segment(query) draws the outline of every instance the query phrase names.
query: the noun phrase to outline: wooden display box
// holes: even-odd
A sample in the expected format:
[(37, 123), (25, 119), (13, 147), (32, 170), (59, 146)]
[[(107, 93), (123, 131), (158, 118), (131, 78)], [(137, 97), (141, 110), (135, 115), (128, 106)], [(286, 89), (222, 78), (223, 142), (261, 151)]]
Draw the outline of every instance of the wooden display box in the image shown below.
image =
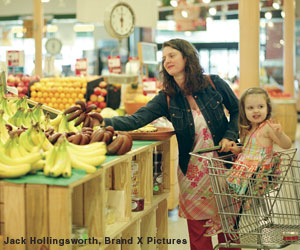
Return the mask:
[[(84, 175), (78, 180), (65, 186), (61, 185), (18, 183), (12, 183), (4, 180), (0, 182), (0, 233), (4, 238), (17, 239), (25, 238), (28, 244), (11, 244), (5, 245), (5, 249), (40, 249), (44, 245), (45, 249), (72, 249), (72, 245), (65, 242), (72, 239), (72, 224), (86, 227), (88, 231), (87, 245), (79, 247), (77, 249), (121, 249), (121, 244), (104, 244), (121, 238), (132, 239), (136, 243), (138, 237), (145, 237), (168, 238), (168, 230), (167, 198), (169, 194), (170, 184), (170, 140), (165, 141), (149, 142), (134, 141), (133, 150), (122, 156), (110, 156), (96, 173), (88, 175)], [(105, 209), (105, 198), (107, 190), (124, 190), (124, 218), (110, 225), (106, 224)], [(143, 211), (137, 212), (131, 212), (131, 162), (134, 157), (141, 166), (139, 174), (141, 179), (140, 188), (140, 195), (145, 198), (145, 207)], [(163, 151), (163, 161), (164, 193), (153, 196), (153, 176), (152, 171), (153, 159), (152, 155), (154, 150)], [(150, 243), (141, 245), (135, 244), (122, 244), (122, 249), (160, 249), (168, 249), (168, 245)], [(37, 244), (29, 244), (30, 241)]]

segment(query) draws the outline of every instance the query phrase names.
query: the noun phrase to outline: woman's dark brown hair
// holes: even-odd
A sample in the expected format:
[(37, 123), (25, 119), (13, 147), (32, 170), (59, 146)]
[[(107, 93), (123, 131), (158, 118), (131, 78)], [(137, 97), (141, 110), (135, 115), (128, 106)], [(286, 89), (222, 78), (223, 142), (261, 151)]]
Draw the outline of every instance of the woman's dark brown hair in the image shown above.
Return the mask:
[[(185, 94), (189, 95), (196, 91), (198, 91), (207, 87), (209, 83), (206, 77), (204, 76), (202, 67), (200, 66), (198, 52), (191, 43), (182, 39), (171, 39), (171, 40), (164, 42), (162, 46), (162, 50), (166, 47), (170, 47), (177, 50), (181, 52), (182, 56), (186, 59), (185, 70), (185, 77), (184, 90)], [(168, 74), (164, 67), (163, 62), (162, 63), (162, 69), (160, 73), (163, 83), (163, 88), (166, 93), (171, 96), (175, 95), (175, 88), (176, 84), (172, 76)]]
[(250, 88), (244, 92), (239, 101), (239, 128), (241, 136), (242, 137), (246, 136), (245, 135), (245, 130), (249, 130), (252, 128), (251, 123), (247, 118), (246, 116), (245, 107), (245, 100), (247, 96), (254, 94), (260, 94), (264, 96), (266, 101), (267, 107), (267, 115), (265, 120), (263, 121), (270, 119), (271, 117), (272, 109), (271, 102), (270, 98), (268, 94), (264, 89), (257, 87), (253, 88)]

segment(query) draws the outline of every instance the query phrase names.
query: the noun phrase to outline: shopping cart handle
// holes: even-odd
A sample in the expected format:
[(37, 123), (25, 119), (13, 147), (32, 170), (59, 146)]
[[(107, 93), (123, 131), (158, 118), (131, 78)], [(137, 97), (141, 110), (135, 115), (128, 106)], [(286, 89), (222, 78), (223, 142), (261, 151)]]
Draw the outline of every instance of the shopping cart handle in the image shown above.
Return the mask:
[[(198, 154), (210, 152), (215, 151), (217, 151), (221, 149), (221, 145), (216, 146), (207, 148), (205, 148), (201, 149), (196, 152), (194, 152), (192, 153)], [(240, 147), (243, 145), (241, 143), (237, 143), (237, 146)]]
[(201, 149), (196, 152), (193, 153), (199, 154), (208, 152), (220, 150), (221, 149), (221, 145), (216, 146), (207, 148), (205, 148)]

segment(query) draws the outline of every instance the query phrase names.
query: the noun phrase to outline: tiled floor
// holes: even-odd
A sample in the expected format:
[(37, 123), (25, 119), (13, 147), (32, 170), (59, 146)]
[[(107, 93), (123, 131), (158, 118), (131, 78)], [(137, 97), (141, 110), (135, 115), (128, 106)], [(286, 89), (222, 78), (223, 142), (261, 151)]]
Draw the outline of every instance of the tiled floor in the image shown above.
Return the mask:
[[(179, 217), (178, 216), (178, 209), (173, 209), (175, 210), (169, 211), (169, 214), (168, 226), (169, 233), (168, 238), (173, 239), (181, 239), (182, 241), (184, 238), (187, 242), (187, 244), (175, 244), (169, 245), (169, 250), (188, 250), (190, 249), (189, 244), (189, 240), (187, 227), (186, 220)], [(296, 154), (296, 158), (300, 161), (300, 152), (299, 154), (300, 148), (300, 122), (299, 124), (298, 122), (296, 139), (293, 145), (294, 148), (295, 146), (298, 150), (298, 154)], [(291, 245), (285, 248), (283, 249), (285, 250), (300, 250), (300, 245)], [(213, 237), (213, 244), (216, 245), (217, 241), (216, 237)], [(207, 250), (204, 248), (202, 249), (198, 249), (201, 250)], [(247, 249), (242, 249), (245, 250)]]

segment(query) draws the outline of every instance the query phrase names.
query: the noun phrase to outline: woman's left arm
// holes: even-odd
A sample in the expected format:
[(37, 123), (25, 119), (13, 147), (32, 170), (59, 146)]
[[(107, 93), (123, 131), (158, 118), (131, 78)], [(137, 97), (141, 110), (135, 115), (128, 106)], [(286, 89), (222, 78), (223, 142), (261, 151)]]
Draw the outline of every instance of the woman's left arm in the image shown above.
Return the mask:
[(232, 141), (236, 141), (238, 139), (239, 135), (238, 126), (239, 104), (238, 100), (236, 96), (228, 84), (222, 79), (218, 76), (214, 75), (212, 78), (218, 92), (222, 95), (223, 99), (223, 103), (228, 111), (230, 115), (229, 119), (229, 123), (225, 132), (223, 138), (226, 138)]

